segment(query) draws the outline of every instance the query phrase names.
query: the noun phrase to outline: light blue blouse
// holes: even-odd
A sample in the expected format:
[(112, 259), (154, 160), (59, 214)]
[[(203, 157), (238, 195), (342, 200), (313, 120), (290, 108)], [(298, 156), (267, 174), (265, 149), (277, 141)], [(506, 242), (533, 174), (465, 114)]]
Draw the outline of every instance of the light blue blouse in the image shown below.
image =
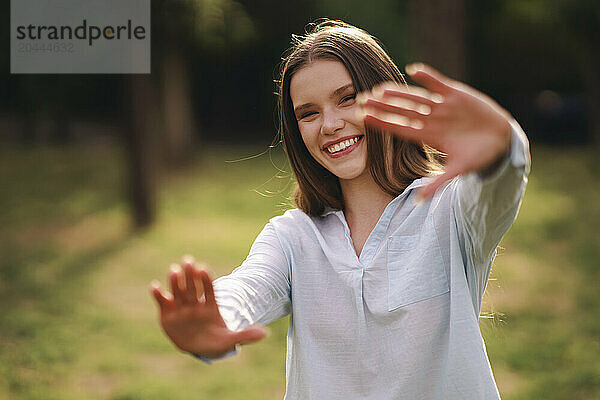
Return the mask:
[(518, 124), (513, 120), (510, 153), (493, 174), (484, 178), (475, 173), (460, 176), (442, 186), (430, 200), (419, 206), (414, 203), (415, 189), (428, 183), (431, 178), (417, 179), (401, 194), (388, 204), (357, 258), (343, 211), (329, 211), (320, 217), (311, 217), (296, 208), (270, 220), (256, 239), (246, 260), (228, 276), (221, 277), (214, 282), (219, 310), (230, 330), (240, 330), (254, 323), (265, 325), (290, 314), (287, 342), (286, 383), (285, 400), (358, 399), (452, 399), (469, 400), (500, 399), (478, 324), (481, 302), (498, 244), (515, 219), (523, 196), (530, 167), (528, 140)]

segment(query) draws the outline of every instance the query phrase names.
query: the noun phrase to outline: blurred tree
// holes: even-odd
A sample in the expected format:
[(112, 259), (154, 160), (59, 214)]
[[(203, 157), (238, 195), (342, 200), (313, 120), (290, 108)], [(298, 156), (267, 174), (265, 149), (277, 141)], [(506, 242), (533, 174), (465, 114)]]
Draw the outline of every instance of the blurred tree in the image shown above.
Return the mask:
[(162, 123), (165, 129), (162, 136), (163, 154), (168, 167), (181, 166), (190, 156), (194, 139), (197, 135), (196, 129), (199, 125), (193, 115), (190, 72), (191, 64), (191, 54), (196, 53), (202, 54), (198, 62), (211, 63), (216, 55), (230, 52), (231, 48), (252, 42), (255, 36), (254, 24), (247, 14), (243, 6), (234, 0), (160, 0), (152, 2), (153, 52), (156, 62), (153, 66), (158, 77), (159, 91), (161, 102)]
[(128, 194), (133, 218), (134, 228), (139, 229), (145, 228), (153, 223), (156, 215), (156, 187), (158, 167), (156, 161), (158, 149), (158, 138), (161, 133), (160, 127), (159, 96), (150, 75), (132, 75), (125, 79), (125, 83), (130, 85), (125, 90), (126, 95), (124, 108), (128, 117), (124, 121), (128, 124), (124, 127), (126, 147), (128, 156), (127, 161), (129, 172)]
[(334, 19), (341, 19), (360, 28), (365, 30), (379, 39), (388, 53), (400, 67), (413, 58), (408, 52), (409, 43), (412, 40), (408, 34), (405, 12), (402, 2), (395, 0), (378, 0), (374, 2), (360, 2), (344, 0), (330, 0), (326, 2), (317, 2), (317, 10), (320, 15)]
[[(560, 133), (560, 143), (569, 142), (577, 129), (589, 129), (589, 134), (583, 140), (593, 139), (600, 148), (600, 52), (597, 47), (600, 40), (600, 2), (596, 0), (491, 0), (485, 3), (474, 0), (470, 3), (476, 11), (472, 22), (478, 25), (476, 31), (481, 35), (474, 39), (481, 53), (476, 67), (484, 85), (483, 90), (500, 89), (513, 95), (519, 94), (522, 98), (532, 99), (545, 89), (566, 93), (586, 91), (586, 116), (576, 121), (569, 121), (570, 128)], [(536, 111), (531, 104), (523, 108), (520, 120), (531, 120)], [(551, 139), (551, 132), (539, 132), (541, 141)]]
[(598, 149), (600, 149), (600, 28), (600, 0), (562, 0), (560, 4), (560, 12), (565, 17), (557, 19), (566, 24), (568, 31), (575, 37), (574, 44), (579, 47), (580, 58), (579, 63), (584, 78), (587, 96), (587, 108), (591, 134)]
[(230, 45), (253, 40), (254, 25), (241, 5), (233, 0), (157, 0), (152, 2), (152, 75), (131, 75), (129, 87), (130, 107), (125, 108), (130, 115), (125, 118), (131, 171), (131, 196), (135, 228), (144, 228), (151, 224), (155, 217), (156, 204), (155, 183), (158, 163), (170, 168), (182, 166), (189, 160), (192, 153), (197, 124), (194, 117), (191, 94), (190, 63), (189, 55), (197, 51), (207, 56), (201, 58), (201, 62), (210, 62), (211, 54), (226, 51)]
[(465, 7), (465, 0), (442, 1), (438, 0), (407, 0), (406, 7), (410, 54), (415, 61), (421, 61), (429, 64), (439, 69), (449, 76), (462, 81), (467, 80), (467, 54), (465, 42), (466, 28), (467, 21)]

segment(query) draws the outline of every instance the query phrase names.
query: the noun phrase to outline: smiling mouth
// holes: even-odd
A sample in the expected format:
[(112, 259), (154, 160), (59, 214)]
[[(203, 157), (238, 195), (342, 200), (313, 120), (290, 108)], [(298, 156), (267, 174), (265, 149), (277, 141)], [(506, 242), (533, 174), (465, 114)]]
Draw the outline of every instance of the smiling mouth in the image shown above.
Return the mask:
[(351, 149), (355, 148), (358, 143), (363, 139), (363, 135), (358, 135), (356, 136), (326, 147), (322, 150), (331, 155), (340, 155), (345, 154), (351, 151)]

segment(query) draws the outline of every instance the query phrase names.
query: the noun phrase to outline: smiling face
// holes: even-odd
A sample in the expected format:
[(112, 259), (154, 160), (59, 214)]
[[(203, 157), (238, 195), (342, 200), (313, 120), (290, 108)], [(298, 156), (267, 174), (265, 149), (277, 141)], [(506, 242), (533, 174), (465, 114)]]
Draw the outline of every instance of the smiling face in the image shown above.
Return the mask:
[(309, 152), (319, 164), (341, 179), (351, 180), (368, 173), (367, 167), (367, 156), (364, 123), (358, 112), (360, 107), (356, 101), (356, 92), (351, 78), (345, 66), (340, 61), (324, 60), (318, 60), (310, 63), (298, 70), (290, 80), (290, 94), (300, 133)]

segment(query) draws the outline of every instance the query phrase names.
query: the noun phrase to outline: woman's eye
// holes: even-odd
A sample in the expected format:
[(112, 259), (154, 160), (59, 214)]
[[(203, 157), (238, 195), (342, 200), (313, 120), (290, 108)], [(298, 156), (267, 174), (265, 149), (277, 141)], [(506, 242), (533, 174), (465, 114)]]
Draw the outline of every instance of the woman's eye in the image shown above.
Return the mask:
[(356, 96), (356, 94), (355, 93), (352, 94), (347, 96), (342, 99), (342, 103), (349, 102), (347, 101), (354, 100)]
[(317, 114), (314, 112), (308, 112), (306, 113), (301, 115), (300, 119), (304, 119), (312, 115)]

